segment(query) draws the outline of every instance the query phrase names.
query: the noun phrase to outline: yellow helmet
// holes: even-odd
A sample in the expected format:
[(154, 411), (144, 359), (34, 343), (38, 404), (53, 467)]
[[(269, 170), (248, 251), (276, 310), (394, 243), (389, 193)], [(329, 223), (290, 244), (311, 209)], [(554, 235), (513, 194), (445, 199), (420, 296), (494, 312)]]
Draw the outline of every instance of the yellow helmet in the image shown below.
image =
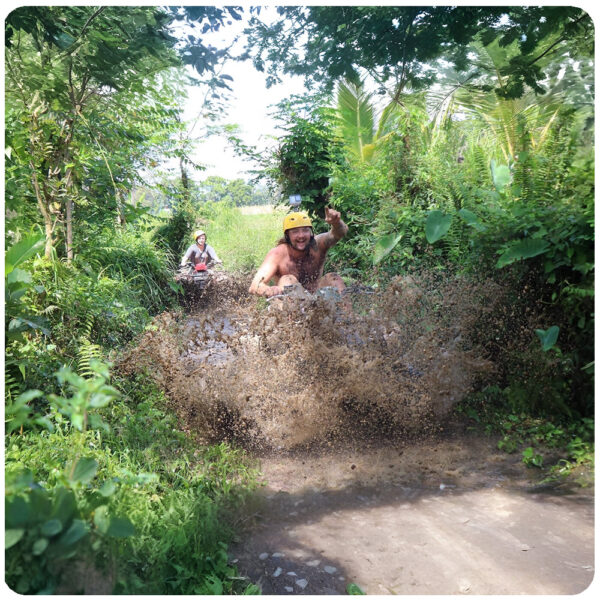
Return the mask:
[(283, 224), (283, 228), (284, 234), (287, 230), (299, 227), (312, 227), (312, 223), (308, 215), (304, 213), (295, 212), (288, 214), (284, 219)]
[(194, 232), (193, 236), (194, 240), (197, 240), (198, 237), (202, 235), (206, 235), (205, 231), (201, 230), (198, 230)]

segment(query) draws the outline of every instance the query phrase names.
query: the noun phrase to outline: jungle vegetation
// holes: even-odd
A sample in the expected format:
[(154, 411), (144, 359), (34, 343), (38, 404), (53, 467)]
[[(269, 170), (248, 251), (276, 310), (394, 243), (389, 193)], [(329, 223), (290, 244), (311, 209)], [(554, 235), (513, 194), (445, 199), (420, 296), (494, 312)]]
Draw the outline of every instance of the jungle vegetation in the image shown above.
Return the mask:
[[(232, 206), (265, 201), (264, 192), (244, 181), (199, 180), (203, 168), (193, 160), (194, 140), (181, 116), (186, 86), (199, 85), (205, 92), (204, 116), (207, 129), (216, 126), (232, 87), (226, 60), (249, 60), (275, 84), (284, 73), (305, 77), (309, 92), (275, 107), (284, 132), (273, 150), (237, 147), (256, 161), (256, 176), (269, 184), (274, 201), (299, 193), (321, 229), (326, 204), (339, 208), (350, 227), (348, 242), (335, 247), (329, 258), (346, 279), (383, 286), (395, 276), (421, 269), (453, 271), (496, 279), (513, 291), (504, 313), (481, 328), (484, 345), (499, 357), (504, 370), (462, 408), (479, 421), (501, 407), (512, 415), (504, 446), (515, 442), (508, 434), (537, 435), (543, 418), (545, 436), (571, 445), (570, 461), (589, 460), (593, 446), (594, 384), (594, 32), (591, 18), (577, 7), (280, 7), (274, 20), (263, 21), (259, 8), (46, 6), (17, 8), (5, 19), (5, 366), (6, 582), (19, 594), (82, 591), (89, 565), (107, 570), (112, 593), (192, 594), (257, 593), (257, 587), (239, 578), (227, 561), (226, 548), (232, 534), (230, 515), (256, 485), (257, 471), (242, 451), (226, 444), (197, 449), (179, 429), (162, 393), (146, 379), (125, 376), (111, 369), (111, 358), (148, 327), (153, 316), (179, 306), (172, 270), (195, 225), (235, 213)], [(246, 49), (241, 57), (207, 43), (205, 35), (247, 17)], [(509, 315), (522, 314), (532, 306), (544, 316), (544, 327), (520, 331), (518, 350), (504, 351), (515, 330), (504, 327)], [(259, 252), (232, 262), (242, 273), (255, 269), (262, 256)]]

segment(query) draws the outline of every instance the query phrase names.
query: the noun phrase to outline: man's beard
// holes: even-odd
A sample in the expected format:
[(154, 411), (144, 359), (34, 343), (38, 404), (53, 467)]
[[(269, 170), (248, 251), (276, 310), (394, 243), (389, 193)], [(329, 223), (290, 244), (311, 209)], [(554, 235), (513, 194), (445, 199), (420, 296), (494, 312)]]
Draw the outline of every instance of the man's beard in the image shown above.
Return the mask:
[(296, 246), (287, 235), (287, 243), (295, 250), (299, 252), (304, 252), (309, 255), (310, 250), (315, 247), (315, 239), (314, 234), (311, 234), (310, 238), (304, 249), (302, 250), (296, 247)]

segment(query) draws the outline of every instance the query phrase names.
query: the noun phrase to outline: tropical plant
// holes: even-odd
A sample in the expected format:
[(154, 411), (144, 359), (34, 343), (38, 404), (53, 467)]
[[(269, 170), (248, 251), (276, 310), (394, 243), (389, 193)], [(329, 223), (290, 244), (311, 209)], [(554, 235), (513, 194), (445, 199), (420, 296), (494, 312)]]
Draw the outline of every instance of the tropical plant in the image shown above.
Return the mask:
[(337, 110), (339, 117), (341, 136), (354, 157), (360, 161), (371, 161), (378, 144), (382, 142), (389, 136), (396, 132), (394, 128), (394, 116), (399, 112), (399, 105), (397, 101), (393, 101), (383, 108), (377, 121), (375, 117), (375, 108), (372, 94), (366, 92), (363, 80), (343, 80), (338, 83), (337, 92)]
[[(59, 225), (64, 224), (65, 251), (68, 261), (73, 258), (74, 206), (83, 201), (85, 182), (91, 166), (96, 160), (106, 172), (105, 184), (112, 193), (107, 200), (114, 218), (120, 223), (124, 222), (122, 188), (117, 182), (121, 176), (114, 161), (112, 168), (108, 160), (106, 146), (99, 142), (100, 132), (108, 125), (106, 139), (118, 145), (115, 133), (124, 141), (130, 133), (120, 124), (130, 108), (126, 103), (112, 103), (117, 93), (144, 96), (148, 90), (144, 80), (152, 77), (157, 70), (164, 70), (178, 64), (165, 31), (169, 18), (157, 9), (144, 7), (123, 11), (116, 7), (19, 7), (6, 20), (7, 44), (6, 54), (7, 98), (11, 120), (7, 129), (7, 144), (11, 150), (10, 157), (13, 197), (35, 203), (44, 227), (46, 240), (45, 255), (49, 259), (55, 246)], [(114, 114), (114, 118), (103, 122), (103, 114)]]
[(333, 166), (343, 162), (342, 144), (335, 132), (335, 113), (330, 109), (316, 106), (321, 97), (305, 97), (292, 97), (281, 102), (278, 106), (277, 118), (282, 122), (281, 128), (286, 132), (273, 154), (271, 162), (264, 171), (280, 202), (286, 203), (289, 195), (301, 195), (303, 208), (313, 214), (323, 218)]
[[(42, 317), (33, 313), (27, 306), (24, 300), (25, 293), (34, 288), (33, 279), (30, 273), (19, 266), (40, 251), (43, 244), (43, 236), (34, 234), (13, 245), (5, 254), (5, 306), (6, 334), (8, 340), (21, 339), (23, 332), (30, 330), (39, 330), (45, 334), (49, 334), (47, 321)], [(44, 291), (41, 286), (36, 286), (35, 291), (40, 294)]]

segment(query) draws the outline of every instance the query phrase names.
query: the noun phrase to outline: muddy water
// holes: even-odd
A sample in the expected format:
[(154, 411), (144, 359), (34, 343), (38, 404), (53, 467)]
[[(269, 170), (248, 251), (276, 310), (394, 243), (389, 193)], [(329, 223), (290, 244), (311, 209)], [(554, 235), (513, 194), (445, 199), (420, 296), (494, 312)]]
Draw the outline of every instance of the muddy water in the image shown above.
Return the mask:
[(489, 282), (473, 283), (433, 274), (395, 279), (384, 291), (354, 288), (341, 300), (303, 296), (267, 302), (246, 296), (247, 282), (235, 280), (215, 291), (193, 314), (163, 314), (121, 362), (122, 370), (144, 370), (165, 389), (184, 429), (206, 441), (230, 440), (245, 447), (260, 460), (265, 487), (234, 524), (241, 537), (230, 549), (230, 559), (266, 594), (345, 594), (348, 583), (357, 583), (368, 594), (573, 594), (585, 589), (593, 577), (594, 543), (593, 494), (573, 495), (543, 491), (517, 456), (497, 451), (497, 440), (476, 436), (451, 420), (451, 409), (469, 390), (494, 374), (495, 364), (479, 345), (481, 327), (503, 297), (503, 290)]
[(304, 295), (265, 302), (236, 291), (228, 296), (216, 296), (194, 313), (180, 317), (166, 313), (156, 320), (155, 327), (124, 360), (131, 368), (146, 368), (166, 390), (187, 428), (209, 440), (229, 439), (250, 448), (287, 450), (300, 447), (418, 434), (430, 430), (470, 390), (478, 378), (493, 371), (493, 365), (476, 345), (475, 327), (478, 317), (490, 309), (498, 295), (492, 283), (457, 286), (455, 280), (398, 278), (384, 291), (376, 292), (362, 288), (351, 289), (341, 298)]

